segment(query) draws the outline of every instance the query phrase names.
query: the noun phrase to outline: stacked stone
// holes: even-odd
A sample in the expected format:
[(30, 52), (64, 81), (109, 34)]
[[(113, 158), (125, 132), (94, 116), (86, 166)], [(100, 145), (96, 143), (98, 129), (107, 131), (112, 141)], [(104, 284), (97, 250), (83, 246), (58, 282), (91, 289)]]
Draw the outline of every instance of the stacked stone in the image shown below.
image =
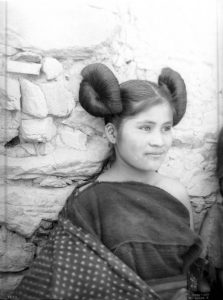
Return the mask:
[(99, 118), (94, 118), (81, 108), (78, 97), (81, 71), (87, 64), (98, 61), (108, 62), (112, 56), (112, 39), (119, 31), (119, 17), (114, 13), (115, 7), (110, 1), (106, 4), (98, 3), (101, 9), (94, 5), (79, 0), (65, 4), (54, 2), (53, 14), (51, 4), (44, 2), (44, 8), (38, 3), (23, 1), (23, 3), (0, 3), (0, 155), (1, 159), (0, 166), (0, 298), (3, 298), (17, 286), (31, 262), (40, 249), (51, 229), (66, 199), (80, 180), (86, 180), (101, 169), (102, 163), (108, 155), (110, 148), (104, 134), (104, 121)]
[[(81, 108), (78, 102), (78, 87), (81, 77), (77, 74), (69, 78), (60, 62), (55, 58), (48, 56), (43, 56), (33, 52), (22, 51), (10, 56), (5, 56), (6, 68), (6, 73), (0, 76), (1, 131), (0, 150), (1, 160), (0, 213), (0, 221), (2, 225), (0, 231), (0, 284), (3, 296), (7, 290), (12, 290), (21, 278), (24, 271), (31, 262), (37, 250), (33, 237), (40, 226), (42, 220), (48, 220), (49, 224), (45, 223), (47, 230), (51, 225), (50, 221), (56, 220), (58, 214), (77, 181), (86, 179), (100, 170), (102, 162), (106, 157), (109, 151), (108, 143), (104, 135), (104, 124), (102, 119), (93, 117)], [(75, 81), (77, 89), (73, 93), (71, 84)]]

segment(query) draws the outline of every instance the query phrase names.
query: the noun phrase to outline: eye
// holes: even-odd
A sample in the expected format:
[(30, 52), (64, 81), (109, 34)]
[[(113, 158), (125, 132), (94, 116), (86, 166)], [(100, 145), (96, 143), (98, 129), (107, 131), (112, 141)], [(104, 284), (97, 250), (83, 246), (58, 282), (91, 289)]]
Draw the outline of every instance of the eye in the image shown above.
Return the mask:
[(150, 126), (143, 126), (139, 128), (141, 129), (141, 130), (149, 132), (147, 131), (151, 131), (152, 127)]
[(171, 131), (172, 127), (171, 125), (167, 125), (169, 126), (164, 126), (163, 129), (164, 133), (165, 132)]

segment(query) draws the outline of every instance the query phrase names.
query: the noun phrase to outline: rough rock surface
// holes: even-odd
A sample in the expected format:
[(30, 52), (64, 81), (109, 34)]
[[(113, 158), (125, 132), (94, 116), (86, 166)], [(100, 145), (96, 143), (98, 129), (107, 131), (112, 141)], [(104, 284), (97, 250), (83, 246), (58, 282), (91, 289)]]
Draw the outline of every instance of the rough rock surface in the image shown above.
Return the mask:
[(38, 118), (44, 118), (48, 115), (48, 110), (46, 100), (44, 95), (40, 88), (35, 84), (25, 79), (21, 79), (20, 82), (21, 86), (22, 100), (22, 110), (23, 112), (31, 115)]
[(56, 79), (57, 78), (59, 74), (63, 72), (63, 67), (61, 63), (57, 60), (51, 57), (46, 57), (43, 61), (42, 71), (45, 73), (47, 81), (48, 80)]
[(13, 79), (5, 76), (0, 76), (0, 107), (4, 108), (8, 110), (20, 110), (21, 107), (20, 102), (21, 95), (20, 90), (20, 85), (18, 80), (17, 79)]
[[(7, 172), (8, 178), (16, 180), (21, 179), (32, 179), (40, 177), (43, 175), (45, 176), (52, 175), (68, 177), (72, 177), (74, 179), (85, 178), (89, 177), (100, 170), (102, 162), (108, 155), (110, 149), (107, 140), (101, 137), (94, 136), (89, 140), (87, 145), (86, 150), (78, 150), (64, 147), (58, 148), (53, 152), (48, 155), (43, 156), (19, 158), (8, 157), (7, 162)], [(0, 177), (4, 177), (4, 166), (0, 166)], [(2, 161), (4, 158), (2, 156)]]
[(27, 243), (24, 237), (21, 236), (15, 233), (10, 232), (6, 228), (2, 227), (1, 226), (0, 233), (0, 272), (17, 272), (23, 270), (29, 266), (33, 259), (34, 255), (35, 248), (33, 244), (31, 243)]
[(53, 117), (48, 117), (43, 119), (39, 119), (35, 118), (26, 120), (24, 119), (22, 120), (20, 128), (20, 134), (22, 138), (24, 141), (33, 142), (46, 142), (51, 140), (56, 134), (56, 127), (52, 118)]
[(18, 136), (20, 123), (21, 117), (21, 115), (19, 111), (13, 111), (5, 110), (0, 108), (0, 142), (6, 143), (13, 139), (14, 137)]
[(53, 81), (49, 81), (51, 82), (43, 83), (39, 84), (40, 87), (45, 97), (48, 109), (48, 113), (55, 116), (62, 117), (68, 116), (71, 112), (75, 105), (75, 102), (71, 93), (66, 87), (64, 81), (59, 81), (57, 82)]
[[(6, 188), (6, 186), (0, 186), (1, 193), (0, 194), (0, 223), (6, 222), (8, 230), (14, 231), (21, 235), (25, 237), (30, 237), (38, 227), (42, 219), (51, 220), (56, 220), (59, 212), (62, 208), (67, 198), (74, 188), (75, 187), (71, 185), (66, 187), (60, 188), (44, 188), (31, 186), (17, 185), (11, 185)], [(28, 245), (27, 250), (28, 252)]]

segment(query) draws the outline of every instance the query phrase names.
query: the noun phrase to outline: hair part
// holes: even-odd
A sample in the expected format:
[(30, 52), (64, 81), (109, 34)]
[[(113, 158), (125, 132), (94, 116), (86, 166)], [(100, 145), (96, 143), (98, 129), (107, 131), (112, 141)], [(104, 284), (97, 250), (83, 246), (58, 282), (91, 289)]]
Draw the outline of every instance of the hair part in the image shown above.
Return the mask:
[(122, 121), (126, 118), (136, 115), (141, 112), (150, 107), (163, 103), (168, 103), (173, 111), (173, 116), (177, 113), (171, 101), (171, 96), (164, 89), (160, 87), (155, 83), (144, 80), (131, 80), (125, 82), (120, 85), (123, 108), (122, 112), (118, 114), (114, 115), (109, 115), (105, 117), (105, 123), (112, 122), (118, 127), (119, 127)]

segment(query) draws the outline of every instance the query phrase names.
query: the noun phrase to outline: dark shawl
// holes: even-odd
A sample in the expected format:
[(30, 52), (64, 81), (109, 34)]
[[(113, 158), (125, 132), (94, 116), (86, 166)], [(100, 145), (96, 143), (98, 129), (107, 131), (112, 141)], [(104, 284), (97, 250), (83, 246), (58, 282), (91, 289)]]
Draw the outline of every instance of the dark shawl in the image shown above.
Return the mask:
[[(161, 296), (163, 287), (162, 283), (169, 285), (170, 279), (186, 272), (189, 266), (197, 257), (200, 250), (200, 240), (189, 228), (189, 215), (187, 209), (175, 198), (163, 190), (147, 185), (134, 182), (118, 183), (100, 183), (96, 182), (81, 192), (74, 191), (69, 197), (64, 208), (59, 216), (58, 224), (52, 233), (48, 241), (31, 267), (29, 271), (13, 294), (10, 299), (32, 300), (37, 299), (52, 299), (105, 300), (160, 299), (151, 287), (161, 279), (156, 290)], [(176, 287), (181, 287), (178, 280)]]
[(187, 272), (188, 268), (191, 264), (198, 256), (201, 250), (201, 242), (197, 235), (190, 229), (189, 220), (189, 213), (186, 207), (177, 199), (162, 189), (154, 186), (136, 182), (96, 182), (78, 195), (71, 195), (63, 211), (63, 215), (77, 225), (94, 235), (109, 249), (139, 275), (144, 280), (174, 276)]

